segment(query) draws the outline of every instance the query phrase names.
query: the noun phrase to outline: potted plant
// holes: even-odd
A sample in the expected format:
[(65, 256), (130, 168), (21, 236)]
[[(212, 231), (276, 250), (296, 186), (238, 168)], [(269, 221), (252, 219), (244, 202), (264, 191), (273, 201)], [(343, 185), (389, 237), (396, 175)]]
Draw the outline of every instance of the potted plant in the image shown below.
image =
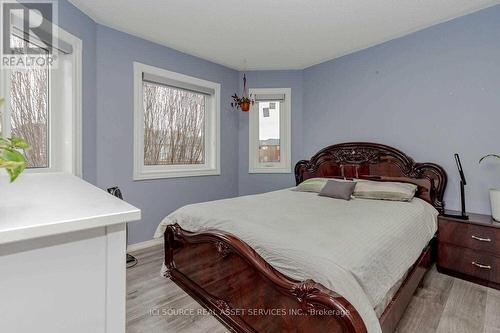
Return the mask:
[[(13, 137), (11, 138), (3, 138), (0, 134), (0, 168), (4, 168), (7, 172), (10, 178), (10, 182), (13, 182), (24, 170), (26, 166), (26, 161), (24, 155), (18, 149), (26, 149), (30, 146), (22, 139)], [(5, 100), (0, 97), (0, 108)]]
[[(495, 189), (493, 188), (489, 190), (491, 207), (492, 212), (492, 216), (496, 221), (500, 221), (500, 189)], [(500, 160), (500, 155), (496, 154), (490, 154), (483, 156), (479, 161), (479, 163), (488, 158), (495, 158)]]
[(240, 109), (245, 112), (249, 111), (250, 107), (250, 106), (254, 104), (254, 100), (250, 98), (245, 96), (241, 97), (237, 96), (237, 94), (232, 95), (234, 96), (230, 96), (233, 98), (233, 102), (231, 104), (232, 107), (236, 107), (236, 109)]
[(252, 95), (248, 96), (247, 92), (246, 83), (246, 76), (244, 73), (243, 78), (243, 93), (242, 97), (239, 97), (235, 92), (235, 94), (231, 96), (233, 100), (233, 102), (231, 102), (231, 107), (238, 109), (236, 110), (240, 109), (245, 112), (249, 111), (250, 107), (250, 106), (254, 104), (254, 100), (252, 97)]

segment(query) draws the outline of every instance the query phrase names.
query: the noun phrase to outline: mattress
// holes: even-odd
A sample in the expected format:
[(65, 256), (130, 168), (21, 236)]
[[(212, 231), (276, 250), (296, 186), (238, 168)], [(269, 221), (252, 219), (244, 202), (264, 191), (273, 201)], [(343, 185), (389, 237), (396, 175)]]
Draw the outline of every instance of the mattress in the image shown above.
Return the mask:
[(221, 230), (235, 235), (247, 243), (272, 266), (289, 277), (300, 280), (311, 279), (342, 295), (353, 304), (362, 317), (369, 332), (381, 332), (377, 314), (392, 296), (408, 270), (414, 263), (437, 230), (437, 211), (425, 201), (415, 198), (410, 202), (404, 202), (358, 199), (348, 201), (319, 196), (315, 193), (299, 192), (287, 189), (278, 191), (184, 206), (166, 217), (159, 226), (155, 235), (161, 238), (167, 224), (178, 223), (183, 229), (196, 232), (213, 229)]

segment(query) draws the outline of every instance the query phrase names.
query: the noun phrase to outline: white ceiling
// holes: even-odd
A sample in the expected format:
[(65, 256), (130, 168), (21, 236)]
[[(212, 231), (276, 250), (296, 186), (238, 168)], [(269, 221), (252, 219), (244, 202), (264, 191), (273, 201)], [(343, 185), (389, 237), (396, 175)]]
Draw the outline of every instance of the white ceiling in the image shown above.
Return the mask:
[(251, 0), (69, 0), (76, 6), (99, 23), (190, 54), (239, 70), (300, 69), (393, 39), (441, 22), (445, 21), (500, 3), (500, 0)]

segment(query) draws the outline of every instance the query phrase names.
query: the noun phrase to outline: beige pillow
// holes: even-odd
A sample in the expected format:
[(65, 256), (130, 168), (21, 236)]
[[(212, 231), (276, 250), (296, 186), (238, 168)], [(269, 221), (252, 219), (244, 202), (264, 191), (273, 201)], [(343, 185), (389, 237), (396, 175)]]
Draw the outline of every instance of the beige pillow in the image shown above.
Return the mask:
[(304, 181), (294, 188), (292, 188), (292, 191), (320, 193), (328, 181), (329, 180), (333, 180), (341, 182), (351, 182), (350, 180), (346, 180), (341, 178), (335, 178), (331, 177), (327, 178), (323, 177), (316, 177), (314, 178), (310, 178)]
[(357, 180), (355, 189), (353, 195), (356, 198), (397, 201), (411, 201), (415, 194), (417, 189), (416, 185), (408, 183), (392, 182), (382, 182), (363, 180)]
[(328, 180), (328, 178), (311, 178), (306, 180), (301, 183), (296, 187), (292, 189), (293, 191), (306, 192), (312, 192), (317, 193), (321, 192), (321, 191), (326, 184)]

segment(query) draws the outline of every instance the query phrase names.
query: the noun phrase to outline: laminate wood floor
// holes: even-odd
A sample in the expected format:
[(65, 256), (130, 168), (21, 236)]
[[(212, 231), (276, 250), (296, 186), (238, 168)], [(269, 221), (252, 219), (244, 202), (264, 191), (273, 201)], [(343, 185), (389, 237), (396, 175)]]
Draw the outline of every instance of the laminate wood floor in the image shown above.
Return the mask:
[[(138, 258), (139, 262), (136, 266), (127, 270), (127, 333), (209, 333), (228, 332), (226, 328), (210, 315), (199, 314), (204, 309), (175, 284), (159, 274), (163, 258), (162, 246), (157, 246), (132, 253)], [(429, 272), (424, 282), (424, 286), (416, 292), (406, 312), (397, 329), (397, 333), (500, 333), (500, 291), (498, 291), (441, 274), (434, 269)]]

